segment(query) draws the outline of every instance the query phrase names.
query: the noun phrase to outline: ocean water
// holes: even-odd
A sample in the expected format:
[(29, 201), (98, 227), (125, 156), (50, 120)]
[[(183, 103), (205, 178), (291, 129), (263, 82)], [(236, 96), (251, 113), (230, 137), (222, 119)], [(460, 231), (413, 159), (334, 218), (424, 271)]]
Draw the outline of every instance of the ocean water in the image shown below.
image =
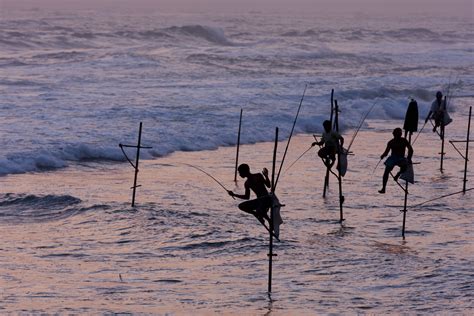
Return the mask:
[[(408, 97), (414, 97), (419, 101), (422, 113), (426, 113), (436, 91), (441, 90), (453, 96), (473, 96), (473, 43), (472, 20), (454, 19), (434, 20), (431, 16), (402, 17), (398, 18), (355, 16), (291, 16), (250, 13), (246, 15), (148, 14), (106, 13), (99, 11), (9, 10), (4, 8), (0, 14), (0, 117), (1, 141), (0, 171), (2, 175), (60, 168), (85, 160), (122, 161), (123, 157), (116, 144), (136, 141), (138, 122), (143, 121), (145, 126), (144, 141), (154, 148), (146, 152), (147, 158), (158, 157), (177, 151), (195, 151), (236, 144), (235, 130), (240, 108), (244, 109), (244, 128), (252, 128), (253, 132), (243, 135), (242, 143), (250, 143), (272, 140), (274, 125), (287, 130), (305, 86), (309, 84), (304, 102), (306, 107), (295, 132), (320, 132), (320, 122), (326, 117), (331, 89), (335, 89), (336, 98), (350, 116), (357, 118), (376, 101), (378, 105), (369, 118), (402, 118)], [(340, 125), (353, 126), (358, 123), (344, 118)]]
[[(473, 20), (419, 16), (394, 17), (282, 15), (253, 12), (246, 14), (181, 14), (44, 10), (1, 10), (0, 19), (0, 221), (0, 313), (259, 314), (469, 314), (473, 313), (474, 256), (472, 224), (474, 220), (472, 191), (416, 207), (418, 203), (461, 189), (464, 163), (448, 142), (444, 173), (439, 172), (439, 138), (426, 126), (415, 145), (416, 184), (410, 187), (406, 240), (400, 236), (402, 193), (391, 181), (385, 196), (378, 195), (382, 166), (372, 172), (394, 128), (401, 125), (409, 98), (418, 99), (421, 120), (425, 116), (437, 89), (449, 95), (449, 109), (455, 122), (447, 127), (447, 139), (465, 139), (468, 107), (474, 103)], [(244, 108), (241, 161), (250, 163), (254, 171), (270, 167), (275, 126), (280, 127), (279, 161), (305, 86), (307, 91), (285, 166), (294, 161), (313, 141), (312, 133), (321, 133), (321, 122), (328, 117), (331, 88), (341, 107), (341, 125), (348, 142), (365, 111), (376, 104), (353, 144), (348, 173), (344, 180), (345, 224), (338, 224), (337, 185), (332, 178), (327, 199), (321, 199), (324, 170), (314, 151), (307, 154), (288, 171), (284, 168), (277, 193), (284, 204), (281, 242), (276, 242), (272, 295), (266, 292), (268, 237), (256, 221), (237, 210), (235, 202), (215, 182), (184, 163), (195, 164), (212, 173), (228, 188), (242, 193), (243, 181), (233, 182), (236, 136), (240, 108)], [(136, 209), (129, 206), (133, 172), (117, 145), (136, 142), (139, 121), (144, 123), (142, 144), (154, 147), (142, 152)]]

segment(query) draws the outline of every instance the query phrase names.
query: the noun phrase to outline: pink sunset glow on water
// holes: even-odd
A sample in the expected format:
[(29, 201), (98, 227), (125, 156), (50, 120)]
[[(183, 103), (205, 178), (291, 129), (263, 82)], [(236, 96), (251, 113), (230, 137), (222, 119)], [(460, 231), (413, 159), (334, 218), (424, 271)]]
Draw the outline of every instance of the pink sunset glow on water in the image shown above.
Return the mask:
[[(242, 314), (246, 315), (383, 314), (470, 314), (473, 309), (473, 190), (417, 206), (421, 203), (462, 189), (464, 161), (447, 140), (465, 140), (469, 108), (474, 102), (472, 1), (213, 1), (5, 1), (0, 1), (0, 208), (0, 314), (42, 314)], [(249, 164), (253, 173), (271, 167), (275, 126), (280, 128), (277, 159), (280, 163), (305, 86), (306, 92), (276, 192), (283, 205), (280, 241), (274, 241), (272, 294), (267, 293), (268, 233), (253, 216), (240, 211), (225, 189), (244, 194), (244, 180), (233, 181), (239, 113), (243, 109), (240, 162)], [(448, 110), (454, 120), (446, 129), (444, 172), (439, 172), (441, 139), (426, 124), (414, 147), (415, 184), (409, 186), (405, 241), (401, 236), (404, 192), (390, 179), (385, 195), (379, 194), (384, 164), (375, 168), (395, 127), (401, 127), (409, 100), (415, 97), (419, 106), (421, 130), (437, 90), (448, 96)], [(329, 117), (331, 88), (338, 102), (341, 132), (348, 145), (363, 116), (373, 106), (352, 145), (343, 186), (345, 222), (339, 223), (339, 196), (337, 179), (331, 175), (327, 197), (322, 199), (325, 168), (311, 144), (322, 131), (322, 122)], [(135, 208), (130, 206), (134, 171), (117, 144), (136, 144), (139, 122), (143, 122), (142, 145), (151, 147), (141, 151)], [(189, 164), (197, 166), (217, 179), (224, 187)], [(136, 149), (124, 148), (134, 163)], [(289, 170), (289, 165), (308, 150)], [(468, 170), (469, 189), (473, 173)]]

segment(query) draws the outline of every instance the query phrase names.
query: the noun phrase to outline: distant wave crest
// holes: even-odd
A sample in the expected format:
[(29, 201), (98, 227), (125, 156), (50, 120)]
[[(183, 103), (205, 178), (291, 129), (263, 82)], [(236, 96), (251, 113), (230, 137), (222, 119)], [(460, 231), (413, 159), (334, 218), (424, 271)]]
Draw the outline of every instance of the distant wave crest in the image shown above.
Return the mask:
[(164, 29), (164, 31), (175, 34), (179, 34), (189, 36), (196, 38), (204, 39), (212, 43), (222, 45), (233, 45), (233, 43), (227, 39), (222, 29), (218, 28), (200, 25), (187, 25), (185, 26), (175, 26)]

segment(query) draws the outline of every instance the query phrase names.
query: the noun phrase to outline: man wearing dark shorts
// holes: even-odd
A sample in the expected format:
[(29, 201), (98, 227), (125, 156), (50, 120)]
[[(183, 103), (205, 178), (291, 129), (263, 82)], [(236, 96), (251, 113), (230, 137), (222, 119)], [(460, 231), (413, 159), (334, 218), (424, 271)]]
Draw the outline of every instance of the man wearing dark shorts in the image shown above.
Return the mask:
[[(385, 193), (386, 187), (388, 180), (389, 175), (395, 166), (399, 166), (400, 170), (394, 177), (395, 181), (397, 181), (400, 175), (405, 172), (408, 166), (411, 162), (411, 160), (413, 153), (413, 149), (409, 142), (404, 138), (402, 136), (402, 132), (401, 128), (395, 128), (393, 131), (394, 138), (387, 143), (387, 146), (384, 152), (379, 159), (384, 159), (388, 154), (391, 149), (391, 154), (389, 158), (385, 161), (385, 171), (383, 177), (383, 185), (382, 189), (377, 192), (381, 193), (381, 194)], [(405, 149), (408, 149), (408, 154), (407, 158), (405, 158)]]
[[(248, 165), (246, 164), (241, 164), (238, 168), (239, 175), (243, 178), (247, 178), (244, 185), (245, 189), (245, 193), (242, 195), (236, 194), (229, 190), (228, 193), (231, 196), (246, 200), (249, 200), (238, 204), (239, 209), (255, 216), (263, 225), (266, 218), (269, 223), (270, 221), (267, 212), (272, 204), (272, 200), (267, 190), (271, 185), (268, 176), (268, 171), (265, 167), (261, 173), (252, 174)], [(257, 198), (249, 201), (250, 195), (250, 189), (256, 194)]]

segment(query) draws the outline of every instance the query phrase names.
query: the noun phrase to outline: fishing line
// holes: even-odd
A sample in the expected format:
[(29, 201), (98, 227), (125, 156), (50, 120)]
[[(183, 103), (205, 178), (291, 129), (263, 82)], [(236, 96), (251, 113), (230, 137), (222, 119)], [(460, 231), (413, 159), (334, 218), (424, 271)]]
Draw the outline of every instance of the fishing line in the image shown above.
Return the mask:
[(415, 143), (418, 137), (421, 133), (424, 128), (428, 122), (429, 121), (426, 121), (416, 136), (411, 145), (413, 146)]
[(377, 101), (374, 101), (374, 103), (370, 108), (365, 114), (362, 118), (350, 142), (348, 147), (347, 148), (348, 153), (352, 145), (357, 135), (366, 119), (377, 103)]
[(473, 190), (474, 190), (474, 188), (471, 188), (464, 191), (460, 191), (453, 193), (445, 195), (432, 199), (426, 201), (412, 206), (412, 208), (415, 208), (424, 204), (441, 199), (447, 197), (458, 194)]
[[(180, 163), (186, 165), (200, 171), (212, 179), (219, 185), (227, 192), (229, 191), (222, 183), (210, 174), (204, 170), (196, 166), (186, 163)], [(230, 196), (234, 199), (235, 201), (235, 197), (234, 196)]]

